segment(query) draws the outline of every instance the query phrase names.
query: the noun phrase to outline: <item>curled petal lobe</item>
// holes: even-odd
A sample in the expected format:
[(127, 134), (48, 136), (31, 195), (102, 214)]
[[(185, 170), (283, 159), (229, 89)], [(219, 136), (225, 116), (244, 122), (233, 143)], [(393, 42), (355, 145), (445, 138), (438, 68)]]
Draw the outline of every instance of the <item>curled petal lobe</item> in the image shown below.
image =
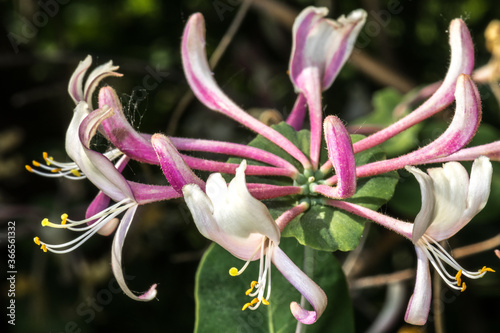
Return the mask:
[(417, 261), (417, 272), (414, 290), (413, 294), (410, 299), (405, 316), (405, 321), (414, 325), (423, 325), (426, 323), (430, 307), (432, 290), (431, 289), (431, 280), (429, 268), (429, 262), (425, 253), (425, 250), (417, 246), (416, 245)]
[(304, 309), (297, 303), (293, 301), (290, 305), (291, 312), (298, 321), (304, 324), (312, 324), (319, 318), (325, 309), (327, 304), (327, 297), (323, 290), (292, 262), (288, 256), (278, 247), (275, 248), (272, 259), (275, 266), (283, 275), (307, 300), (312, 306), (314, 310), (310, 311)]
[(155, 298), (157, 293), (156, 284), (154, 284), (145, 292), (140, 295), (135, 294), (128, 288), (123, 274), (122, 265), (122, 248), (131, 223), (137, 208), (136, 204), (125, 213), (118, 227), (112, 246), (112, 269), (116, 279), (121, 288), (127, 296), (138, 301), (149, 301)]
[(433, 183), (431, 177), (419, 169), (411, 166), (407, 166), (406, 169), (413, 174), (419, 183), (421, 191), (421, 208), (415, 219), (412, 234), (412, 241), (415, 243), (420, 239), (427, 229), (433, 220), (435, 203), (434, 190)]
[(83, 90), (83, 78), (86, 72), (92, 63), (92, 56), (88, 55), (84, 60), (80, 62), (76, 69), (73, 73), (70, 79), (68, 87), (68, 92), (71, 97), (76, 105), (80, 101), (84, 101)]

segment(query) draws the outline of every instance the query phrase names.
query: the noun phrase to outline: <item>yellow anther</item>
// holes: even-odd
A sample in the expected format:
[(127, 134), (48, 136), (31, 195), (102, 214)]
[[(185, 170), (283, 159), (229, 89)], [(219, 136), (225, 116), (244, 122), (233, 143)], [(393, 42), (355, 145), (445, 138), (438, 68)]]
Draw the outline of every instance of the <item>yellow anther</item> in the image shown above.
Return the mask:
[(39, 237), (34, 237), (34, 239), (33, 239), (35, 244), (38, 245), (40, 245), (40, 242)]
[(242, 311), (243, 311), (247, 308), (254, 305), (259, 302), (258, 298), (253, 298), (251, 302), (247, 303), (242, 307)]
[(479, 273), (481, 274), (485, 272), (495, 272), (494, 270), (488, 267), (484, 266), (480, 271)]
[(40, 165), (41, 164), (37, 161), (33, 160), (32, 163), (34, 166), (39, 167)]
[(71, 169), (70, 171), (73, 175), (77, 177), (81, 177), (81, 173), (77, 170), (75, 169)]
[(238, 269), (234, 267), (233, 267), (229, 270), (229, 274), (232, 276), (237, 276), (238, 274)]
[(250, 286), (250, 290), (249, 288), (245, 293), (245, 295), (247, 295), (248, 296), (253, 290), (258, 283), (257, 281), (252, 281)]
[(45, 218), (41, 221), (41, 225), (44, 226), (48, 226), (51, 222), (47, 219), (49, 218)]
[(61, 215), (61, 221), (62, 219), (61, 224), (61, 225), (65, 225), (67, 222), (68, 215), (66, 213)]
[(459, 270), (456, 275), (455, 278), (456, 282), (457, 280), (457, 285), (460, 286), (461, 284), (461, 280), (462, 270)]
[(33, 170), (31, 166), (27, 165), (25, 165), (26, 170), (32, 173), (33, 173)]
[(465, 281), (462, 285), (461, 293), (462, 292), (466, 290), (466, 284)]
[(44, 252), (47, 252), (47, 248), (45, 244), (43, 244), (42, 243), (41, 248)]
[(48, 156), (47, 152), (43, 152), (43, 158), (46, 162), (47, 165), (50, 165), (52, 160), (52, 158)]
[(61, 171), (63, 169), (59, 168), (55, 168), (51, 170), (52, 173), (56, 173)]
[(252, 305), (251, 303), (247, 303), (243, 305), (245, 306), (242, 307), (242, 311), (243, 311), (248, 308), (248, 307)]
[(265, 298), (261, 298), (263, 299), (261, 300), (264, 305), (269, 305), (270, 304)]

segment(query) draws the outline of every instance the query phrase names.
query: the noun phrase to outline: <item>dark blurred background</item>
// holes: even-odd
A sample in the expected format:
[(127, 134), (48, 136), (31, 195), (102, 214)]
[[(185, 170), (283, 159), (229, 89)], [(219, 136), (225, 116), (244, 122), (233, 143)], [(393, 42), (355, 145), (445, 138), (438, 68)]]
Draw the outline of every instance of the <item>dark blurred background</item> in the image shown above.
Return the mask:
[[(195, 100), (181, 108), (179, 103), (189, 90), (183, 75), (179, 48), (184, 24), (191, 13), (200, 12), (205, 16), (207, 29), (207, 52), (211, 55), (242, 5), (236, 0), (138, 1), (22, 0), (0, 2), (2, 38), (0, 44), (1, 91), (0, 152), (0, 225), (16, 221), (16, 326), (7, 325), (4, 313), (1, 325), (13, 332), (186, 332), (192, 330), (194, 321), (194, 281), (197, 264), (208, 242), (199, 235), (182, 201), (153, 204), (139, 210), (124, 246), (124, 267), (132, 290), (145, 290), (151, 283), (158, 283), (158, 301), (143, 303), (132, 301), (116, 289), (110, 267), (111, 237), (95, 236), (75, 251), (62, 255), (41, 252), (32, 242), (35, 235), (54, 244), (70, 240), (74, 235), (41, 227), (40, 222), (45, 217), (57, 221), (63, 212), (75, 219), (83, 217), (87, 205), (97, 192), (87, 181), (43, 178), (27, 172), (23, 166), (41, 158), (44, 150), (56, 159), (65, 161), (64, 136), (74, 105), (67, 93), (68, 81), (78, 62), (90, 54), (97, 65), (113, 60), (125, 77), (104, 80), (118, 91), (131, 122), (144, 133), (165, 132), (171, 135), (208, 138), (246, 143), (253, 135), (222, 116), (206, 110)], [(486, 64), (492, 55), (485, 48), (484, 30), (491, 20), (500, 18), (500, 6), (494, 1), (481, 0), (361, 1), (306, 0), (274, 1), (255, 0), (214, 73), (221, 87), (241, 106), (257, 114), (268, 107), (284, 117), (291, 110), (295, 97), (287, 72), (291, 43), (290, 23), (293, 15), (309, 5), (328, 6), (333, 19), (360, 7), (368, 11), (368, 25), (358, 45), (361, 51), (347, 64), (334, 84), (324, 95), (325, 114), (338, 114), (348, 122), (372, 111), (371, 98), (375, 91), (390, 86), (403, 93), (415, 87), (442, 79), (449, 63), (448, 26), (451, 19), (459, 17), (465, 20), (472, 34), (476, 48), (476, 67)], [(444, 315), (445, 327), (454, 332), (496, 332), (498, 327), (499, 279), (492, 274), (481, 280), (471, 282), (470, 290), (446, 303)], [(411, 244), (373, 226), (365, 247), (374, 256), (377, 267), (368, 265), (358, 270), (361, 277), (414, 267), (414, 255)], [(385, 287), (353, 290), (357, 330), (363, 333), (374, 319), (385, 301)], [(453, 239), (455, 248), (483, 240), (498, 234), (498, 209), (488, 206), (488, 216)], [(147, 183), (167, 184), (157, 167), (131, 163), (124, 173), (128, 178)], [(482, 87), (484, 121), (491, 124), (495, 138), (500, 118), (498, 103), (488, 87)], [(489, 252), (462, 260), (466, 267), (497, 265), (500, 261)], [(160, 74), (153, 89), (145, 89), (143, 81), (152, 71)], [(416, 328), (405, 327), (402, 312), (392, 331), (419, 332)], [(0, 236), (2, 268), (7, 259), (4, 227)], [(2, 307), (5, 312), (7, 281), (1, 279)], [(405, 285), (404, 309), (413, 287), (411, 278)], [(414, 218), (389, 207), (384, 211), (408, 219)], [(422, 332), (434, 332), (433, 315)], [(102, 140), (96, 146), (106, 149), (106, 142)]]

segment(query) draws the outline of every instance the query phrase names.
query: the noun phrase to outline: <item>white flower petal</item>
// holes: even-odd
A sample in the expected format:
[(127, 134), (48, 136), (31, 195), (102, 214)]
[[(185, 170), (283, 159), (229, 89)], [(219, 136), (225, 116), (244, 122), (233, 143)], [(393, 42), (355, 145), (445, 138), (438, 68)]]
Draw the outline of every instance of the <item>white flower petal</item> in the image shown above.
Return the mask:
[(435, 204), (433, 221), (425, 233), (435, 240), (440, 241), (448, 238), (461, 228), (464, 225), (457, 225), (464, 214), (466, 207), (466, 202), (468, 193), (469, 181), (468, 175), (466, 169), (458, 162), (444, 163), (443, 168), (437, 168), (429, 169), (428, 172), (433, 181), (434, 187)]
[(412, 240), (415, 244), (422, 236), (433, 221), (434, 213), (435, 200), (434, 193), (434, 188), (433, 183), (431, 177), (419, 169), (411, 166), (407, 166), (406, 169), (414, 175), (420, 185), (421, 193), (421, 208), (418, 214), (415, 219), (413, 228), (412, 233)]

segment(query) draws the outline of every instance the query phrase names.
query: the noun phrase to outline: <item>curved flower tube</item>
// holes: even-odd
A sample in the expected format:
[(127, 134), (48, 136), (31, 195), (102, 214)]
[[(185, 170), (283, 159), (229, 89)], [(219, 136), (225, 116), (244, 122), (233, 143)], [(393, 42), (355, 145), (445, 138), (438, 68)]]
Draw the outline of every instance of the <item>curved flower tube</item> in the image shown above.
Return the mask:
[[(121, 103), (113, 88), (109, 87), (102, 87), (99, 93), (99, 106), (113, 108), (114, 114), (102, 122), (102, 132), (106, 135), (110, 142), (122, 152), (131, 158), (148, 164), (160, 164), (151, 143), (151, 136), (137, 132), (130, 124), (125, 117)], [(276, 175), (294, 178), (298, 173), (297, 169), (289, 162), (269, 152), (256, 148), (238, 144), (207, 140), (168, 137), (177, 150), (198, 151), (212, 152), (216, 153), (243, 157), (273, 165), (273, 167), (263, 166), (249, 166), (248, 173), (254, 175)], [(238, 164), (207, 160), (185, 155), (181, 155), (190, 168), (212, 172), (235, 173)]]
[[(192, 214), (197, 227), (204, 236), (220, 245), (237, 258), (247, 261), (240, 270), (233, 267), (229, 272), (233, 277), (242, 274), (250, 262), (260, 258), (261, 266), (258, 279), (252, 283), (246, 294), (254, 298), (243, 306), (242, 310), (248, 309), (255, 310), (262, 304), (268, 305), (271, 294), (271, 261), (292, 284), (306, 297), (313, 307), (315, 311), (306, 311), (293, 301), (291, 305), (292, 314), (302, 323), (310, 324), (316, 321), (326, 307), (326, 294), (279, 249), (280, 233), (278, 225), (272, 218), (266, 206), (251, 195), (246, 187), (245, 174), (246, 161), (243, 161), (228, 186), (220, 174), (211, 174), (206, 183), (206, 193), (202, 191), (198, 185), (188, 184), (183, 187), (184, 198)], [(304, 207), (300, 207), (297, 212), (302, 211)], [(292, 212), (291, 217), (297, 215)]]
[[(453, 96), (455, 92), (456, 82), (461, 74), (471, 75), (474, 67), (474, 46), (470, 34), (466, 25), (462, 19), (455, 19), (451, 21), (449, 29), (449, 41), (451, 49), (451, 61), (445, 78), (441, 85), (429, 99), (408, 115), (391, 125), (353, 144), (354, 154), (366, 150), (386, 141), (414, 125), (430, 117), (440, 111), (453, 102)], [(331, 168), (331, 162), (328, 160), (322, 168)]]
[(471, 36), (466, 25), (462, 19), (453, 19), (450, 24), (449, 31), (450, 37), (449, 41), (451, 49), (451, 59), (448, 71), (443, 82), (437, 91), (425, 102), (419, 107), (408, 115), (395, 123), (376, 133), (366, 138), (355, 143), (353, 147), (355, 153), (371, 148), (389, 139), (399, 133), (444, 109), (448, 105), (452, 103), (456, 85), (456, 81), (461, 74), (471, 75), (474, 67), (474, 48)]
[(293, 44), (289, 67), (290, 77), (297, 93), (303, 94), (307, 101), (309, 109), (311, 132), (311, 143), (310, 153), (313, 170), (317, 169), (319, 158), (321, 142), (321, 125), (323, 117), (321, 103), (321, 92), (328, 89), (353, 50), (356, 39), (366, 19), (367, 13), (361, 9), (355, 10), (346, 17), (342, 16), (335, 20), (323, 18), (329, 13), (327, 8), (306, 7), (295, 20), (293, 27)]
[[(356, 169), (356, 173), (357, 177), (366, 177), (400, 169), (407, 165), (412, 165), (428, 163), (438, 157), (447, 156), (456, 152), (465, 146), (474, 136), (478, 128), (481, 118), (481, 102), (478, 90), (471, 78), (463, 73), (456, 82), (457, 87), (455, 91), (456, 101), (456, 108), (454, 116), (450, 124), (444, 133), (431, 143), (417, 150), (401, 156), (392, 159), (366, 164), (361, 166)], [(327, 184), (334, 184), (337, 180), (337, 176), (333, 176), (326, 181)]]
[(184, 71), (190, 87), (198, 99), (211, 110), (218, 111), (235, 120), (243, 125), (268, 139), (287, 152), (302, 164), (305, 169), (309, 169), (311, 165), (308, 158), (294, 145), (280, 133), (270, 127), (265, 125), (251, 116), (240, 108), (224, 94), (214, 79), (206, 58), (205, 45), (205, 26), (203, 16), (198, 13), (191, 16), (188, 21), (185, 28), (182, 41), (182, 58)]

